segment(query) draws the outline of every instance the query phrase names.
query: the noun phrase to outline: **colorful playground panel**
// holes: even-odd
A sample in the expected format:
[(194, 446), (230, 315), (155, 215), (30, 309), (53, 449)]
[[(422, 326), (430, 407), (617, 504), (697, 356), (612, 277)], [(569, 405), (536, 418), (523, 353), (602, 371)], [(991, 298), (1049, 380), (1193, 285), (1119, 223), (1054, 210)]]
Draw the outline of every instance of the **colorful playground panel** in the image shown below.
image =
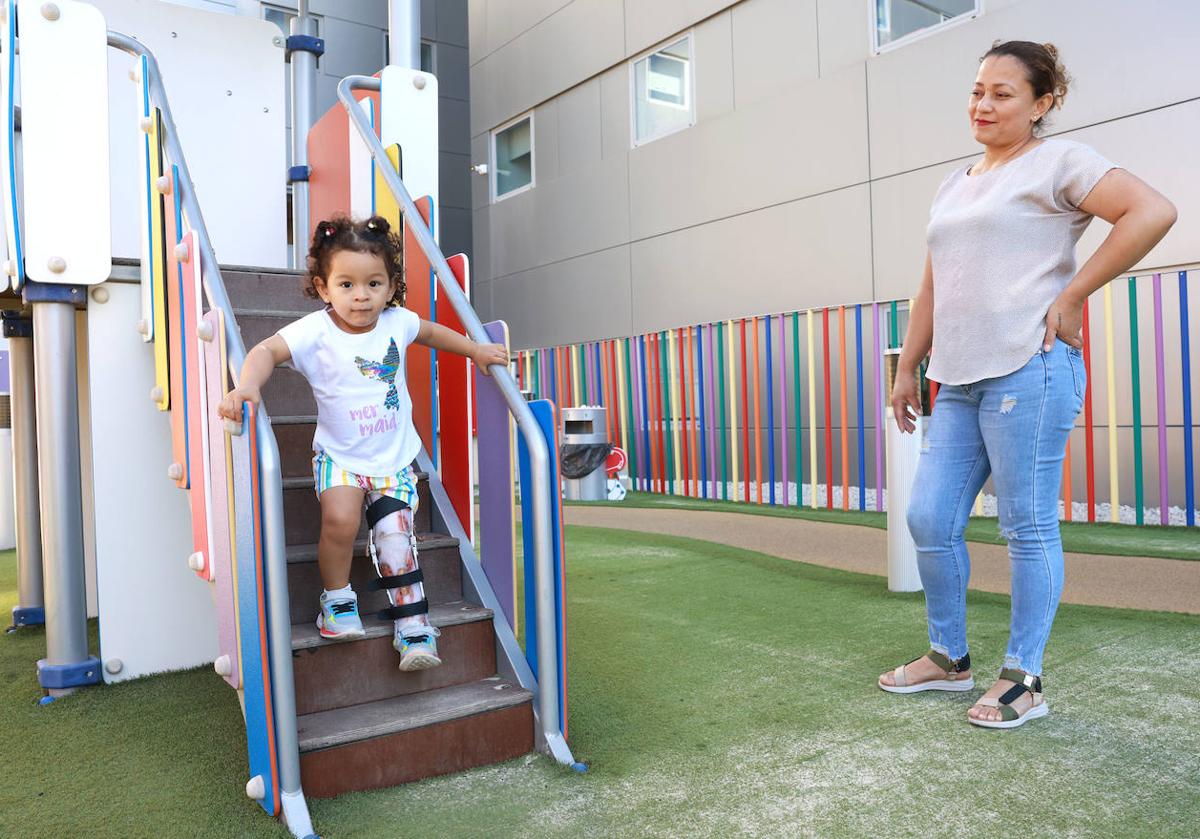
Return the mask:
[(265, 793), (259, 803), (271, 816), (279, 812), (278, 772), (275, 744), (265, 606), (264, 565), (260, 477), (259, 473), (255, 406), (246, 401), (243, 406), (243, 420), (241, 433), (229, 439), (232, 454), (233, 518), (235, 585), (239, 632), (240, 658), (250, 777), (261, 776)]
[(139, 145), (139, 174), (142, 187), (140, 205), (141, 222), (140, 241), (141, 336), (144, 342), (152, 342), (154, 333), (154, 309), (155, 273), (153, 267), (156, 239), (153, 231), (154, 205), (157, 194), (154, 189), (151, 161), (151, 147), (154, 142), (157, 155), (157, 141), (141, 126), (152, 127), (151, 112), (152, 108), (149, 91), (147, 56), (140, 56), (138, 63), (139, 95), (139, 130), (135, 136)]
[[(351, 216), (355, 218), (367, 218), (374, 212), (375, 202), (375, 180), (376, 170), (370, 150), (359, 134), (357, 128), (347, 120), (348, 139), (350, 198), (348, 209)], [(374, 133), (378, 135), (376, 115), (377, 104), (371, 99), (363, 99), (356, 104), (364, 113), (368, 124)]]
[(2, 128), (4, 133), (5, 155), (0, 171), (0, 196), (6, 236), (8, 269), (0, 280), (0, 291), (9, 287), (19, 291), (24, 281), (21, 221), (16, 192), (17, 177), (16, 172), (15, 116), (16, 92), (16, 29), (15, 0), (4, 0), (0, 5), (0, 12), (3, 16), (3, 52), (0, 56), (0, 93), (3, 97)]
[[(472, 412), (471, 363), (465, 357), (452, 353), (442, 353), (437, 358), (438, 378), (437, 395), (441, 456), (438, 466), (442, 482), (451, 503), (470, 540), (474, 541), (473, 491), (471, 422)], [(448, 258), (447, 262), (464, 293), (469, 295), (469, 267), (466, 255), (458, 254)], [(437, 312), (440, 324), (460, 334), (466, 332), (454, 308), (446, 303)]]
[(180, 488), (188, 488), (186, 392), (186, 355), (184, 349), (186, 341), (182, 328), (183, 294), (183, 267), (176, 256), (175, 247), (182, 239), (182, 216), (178, 184), (178, 169), (172, 165), (169, 178), (169, 191), (166, 196), (165, 216), (166, 242), (166, 293), (167, 327), (161, 337), (167, 346), (169, 377), (169, 405), (172, 434), (173, 462), (182, 466), (182, 474), (175, 481)]
[[(559, 419), (557, 407), (550, 400), (536, 400), (528, 403), (549, 449), (552, 566), (554, 575), (555, 606), (554, 615), (559, 682), (557, 689), (561, 726), (564, 738), (568, 733), (566, 652), (565, 631), (564, 550), (562, 526), (562, 508), (558, 435)], [(536, 678), (538, 673), (537, 625), (535, 578), (535, 563), (532, 528), (522, 528), (526, 633), (526, 658)], [(535, 521), (532, 511), (531, 468), (528, 450), (523, 436), (518, 435), (518, 455), (521, 485), (522, 521)]]
[(187, 375), (184, 384), (187, 419), (187, 474), (192, 522), (194, 551), (202, 556), (204, 564), (197, 572), (204, 580), (212, 580), (212, 570), (210, 562), (208, 511), (209, 507), (208, 473), (209, 447), (204, 430), (205, 419), (208, 415), (208, 398), (204, 378), (204, 370), (199, 360), (204, 342), (199, 338), (198, 329), (202, 312), (202, 292), (201, 261), (195, 232), (190, 230), (183, 240), (188, 258), (180, 264), (183, 276), (182, 321), (182, 337)]
[(223, 678), (235, 689), (241, 688), (241, 681), (233, 542), (232, 448), (224, 427), (224, 420), (217, 416), (215, 408), (228, 390), (228, 371), (223, 314), (219, 309), (208, 312), (202, 319), (212, 340), (202, 341), (204, 371), (202, 377), (206, 387), (207, 404), (213, 408), (205, 413), (204, 431), (209, 448), (208, 469), (205, 479), (208, 494), (209, 554), (206, 558), (206, 567), (211, 575), (218, 633), (218, 656), (225, 656), (230, 666)]
[[(307, 142), (309, 163), (311, 170), (309, 178), (309, 236), (319, 221), (326, 219), (337, 213), (348, 213), (351, 207), (349, 129), (349, 117), (339, 101), (318, 120), (309, 132)], [(370, 98), (378, 110), (379, 96), (377, 92), (356, 91), (354, 95), (359, 101)]]
[[(406, 350), (406, 377), (412, 402), (414, 426), (436, 466), (438, 465), (434, 406), (436, 389), (434, 374), (434, 354), (429, 348), (412, 344)], [(411, 225), (405, 224), (403, 237), (405, 273), (407, 286), (405, 307), (424, 320), (434, 320), (434, 277), (430, 263), (411, 232)], [(415, 202), (423, 221), (432, 229), (433, 207), (431, 199), (425, 196)]]
[(162, 120), (160, 111), (154, 108), (147, 133), (149, 173), (149, 228), (151, 258), (152, 332), (154, 340), (155, 386), (158, 396), (156, 403), (160, 411), (168, 411), (170, 404), (170, 370), (168, 358), (167, 327), (167, 241), (165, 198), (157, 186), (164, 173), (162, 141)]
[[(513, 423), (507, 404), (494, 379), (476, 368), (474, 372), (474, 398), (478, 432), (477, 436), (480, 532), (480, 555), (482, 567), (511, 627), (516, 632), (516, 598), (515, 531)], [(491, 341), (509, 346), (508, 328), (504, 321), (495, 321), (483, 325)]]
[[(402, 228), (402, 213), (398, 202), (387, 185), (382, 171), (376, 166), (374, 170), (374, 192), (375, 200), (374, 213), (385, 218), (396, 233), (400, 235)], [(395, 172), (402, 176), (403, 172), (400, 147), (394, 144), (384, 149)]]

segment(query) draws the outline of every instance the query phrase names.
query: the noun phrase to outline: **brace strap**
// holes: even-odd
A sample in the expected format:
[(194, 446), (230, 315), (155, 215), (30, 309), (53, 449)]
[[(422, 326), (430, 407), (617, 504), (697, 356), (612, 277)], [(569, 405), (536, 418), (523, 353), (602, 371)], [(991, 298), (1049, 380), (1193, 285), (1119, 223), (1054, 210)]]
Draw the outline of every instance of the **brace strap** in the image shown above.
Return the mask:
[(422, 569), (418, 568), (416, 570), (400, 575), (379, 577), (370, 581), (368, 587), (372, 590), (378, 590), (399, 588), (406, 587), (423, 582), (423, 574)]
[(427, 614), (429, 610), (429, 606), (427, 598), (414, 603), (404, 604), (381, 610), (377, 614), (378, 618), (384, 620), (393, 620)]
[(402, 501), (387, 495), (383, 495), (367, 506), (366, 515), (368, 527), (372, 529), (383, 519), (392, 514), (404, 510), (409, 509), (409, 505)]

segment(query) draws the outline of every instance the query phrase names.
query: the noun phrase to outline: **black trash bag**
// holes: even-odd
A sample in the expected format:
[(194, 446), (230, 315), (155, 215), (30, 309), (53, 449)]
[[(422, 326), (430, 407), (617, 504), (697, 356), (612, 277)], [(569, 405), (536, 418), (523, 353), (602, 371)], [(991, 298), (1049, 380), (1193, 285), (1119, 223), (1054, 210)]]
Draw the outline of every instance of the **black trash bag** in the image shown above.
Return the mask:
[(585, 477), (593, 472), (597, 467), (603, 467), (613, 445), (607, 442), (598, 444), (563, 444), (560, 448), (560, 460), (562, 477), (570, 479), (577, 479)]

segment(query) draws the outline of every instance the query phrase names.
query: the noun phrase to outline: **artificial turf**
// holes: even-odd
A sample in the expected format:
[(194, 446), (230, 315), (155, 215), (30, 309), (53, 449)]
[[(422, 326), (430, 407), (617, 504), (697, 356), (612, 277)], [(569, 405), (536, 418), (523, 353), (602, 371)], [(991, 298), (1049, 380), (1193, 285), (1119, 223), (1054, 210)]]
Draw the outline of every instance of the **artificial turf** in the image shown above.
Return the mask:
[[(1077, 553), (1122, 556), (1135, 556), (1200, 560), (1200, 532), (1194, 527), (1119, 524), (1108, 522), (1060, 522), (1064, 551)], [(885, 512), (788, 506), (712, 500), (644, 492), (631, 492), (620, 502), (565, 502), (570, 505), (627, 507), (665, 509), (710, 510), (801, 519), (887, 529)], [(990, 544), (1006, 544), (1000, 535), (997, 518), (980, 516), (970, 518), (965, 534), (966, 541)]]
[[(1200, 824), (1200, 725), (1200, 616), (1064, 605), (1045, 659), (1050, 716), (1010, 733), (981, 730), (965, 723), (966, 710), (999, 666), (1007, 633), (1008, 597), (969, 592), (972, 649), (981, 685), (971, 694), (890, 695), (875, 688), (877, 674), (925, 650), (922, 597), (888, 593), (881, 578), (810, 566), (696, 540), (589, 528), (568, 527), (569, 742), (591, 771), (580, 776), (538, 755), (389, 790), (310, 802), (315, 825), (325, 837), (690, 836), (1187, 836)], [(283, 836), (285, 831), (244, 798), (245, 744), (235, 696), (209, 668), (89, 691), (41, 708), (32, 663), (45, 648), (40, 629), (0, 638), (0, 751), (8, 768), (0, 782), (0, 836)], [(0, 559), (0, 607), (7, 612), (16, 597), (10, 554)]]

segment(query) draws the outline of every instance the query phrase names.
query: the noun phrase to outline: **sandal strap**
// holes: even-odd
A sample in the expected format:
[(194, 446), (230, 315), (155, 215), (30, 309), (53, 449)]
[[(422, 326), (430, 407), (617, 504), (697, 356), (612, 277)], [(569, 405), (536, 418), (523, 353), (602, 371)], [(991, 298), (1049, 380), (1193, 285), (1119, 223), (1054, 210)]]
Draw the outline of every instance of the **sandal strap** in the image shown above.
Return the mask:
[(951, 660), (947, 655), (931, 649), (926, 655), (929, 659), (941, 669), (946, 671), (949, 674), (965, 672), (970, 669), (970, 657), (968, 653), (958, 660)]

